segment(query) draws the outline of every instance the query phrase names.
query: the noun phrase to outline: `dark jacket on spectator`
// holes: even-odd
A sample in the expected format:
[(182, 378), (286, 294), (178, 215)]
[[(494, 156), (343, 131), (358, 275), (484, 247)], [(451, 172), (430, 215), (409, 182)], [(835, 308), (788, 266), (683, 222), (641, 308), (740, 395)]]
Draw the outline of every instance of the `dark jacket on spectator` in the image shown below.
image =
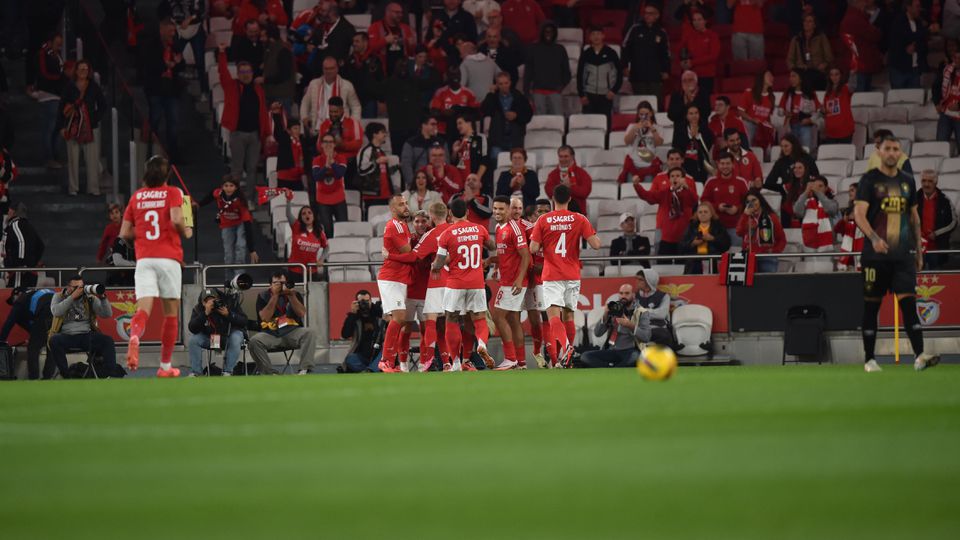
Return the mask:
[(577, 86), (578, 94), (582, 97), (587, 94), (596, 95), (605, 95), (608, 90), (616, 94), (620, 89), (623, 79), (619, 55), (610, 47), (605, 45), (598, 54), (591, 45), (584, 48), (578, 61), (577, 74)]
[[(949, 249), (951, 232), (956, 228), (957, 223), (951, 203), (947, 196), (938, 188), (935, 188), (937, 197), (935, 205), (934, 230), (933, 230), (935, 238), (934, 245), (927, 247), (931, 250), (944, 250)], [(917, 207), (922, 223), (923, 217), (925, 196), (922, 191), (918, 191), (917, 196)]]
[(661, 82), (663, 73), (669, 73), (671, 69), (671, 59), (668, 34), (658, 22), (651, 27), (641, 20), (627, 31), (622, 52), (623, 68), (630, 68), (629, 78), (631, 82), (640, 82), (644, 83)]
[(487, 134), (489, 146), (504, 149), (523, 146), (526, 126), (531, 120), (533, 113), (531, 105), (527, 98), (515, 89), (511, 89), (510, 94), (512, 101), (508, 110), (518, 114), (512, 122), (506, 119), (505, 112), (501, 103), (499, 92), (488, 93), (481, 104), (481, 113), (483, 117), (491, 116), (491, 122)]
[(36, 77), (34, 85), (36, 90), (45, 92), (55, 95), (60, 95), (62, 91), (66, 81), (63, 75), (63, 61), (60, 55), (59, 51), (53, 51), (46, 42), (38, 52)]
[(335, 58), (340, 62), (344, 62), (347, 58), (351, 50), (353, 37), (356, 32), (356, 28), (345, 18), (341, 16), (326, 38), (326, 48), (319, 49), (322, 32), (318, 31), (314, 31), (314, 44), (318, 47), (312, 57), (311, 70), (316, 76), (322, 75), (322, 60), (327, 56), (331, 56)]
[[(786, 194), (783, 186), (793, 181), (793, 174), (792, 169), (793, 165), (796, 160), (790, 156), (785, 156), (781, 155), (776, 161), (768, 174), (763, 186), (765, 189), (778, 192), (782, 195)], [(802, 153), (800, 160), (805, 164), (808, 177), (820, 174), (815, 161), (808, 153)]]
[[(139, 58), (138, 62), (139, 76), (147, 96), (157, 96), (174, 97), (180, 94), (180, 83), (178, 77), (179, 72), (183, 69), (184, 63), (180, 62), (172, 68), (172, 76), (164, 76), (168, 69), (164, 61), (164, 45), (157, 32), (145, 35), (139, 47)], [(181, 54), (185, 43), (178, 43), (176, 38), (172, 45), (174, 52)]]
[(3, 240), (4, 249), (3, 266), (7, 268), (23, 268), (36, 267), (40, 261), (45, 249), (45, 244), (34, 228), (25, 217), (16, 216), (9, 221), (4, 231)]
[[(408, 75), (397, 70), (388, 78), (381, 83), (380, 92), (386, 104), (388, 116), (390, 120), (389, 128), (391, 132), (398, 132), (411, 131), (418, 128), (420, 119), (432, 94), (427, 92), (434, 82), (434, 78), (414, 78), (412, 68)], [(425, 96), (427, 102), (423, 102)]]
[(417, 171), (428, 163), (429, 151), (431, 147), (441, 141), (437, 136), (429, 139), (423, 137), (422, 133), (418, 133), (407, 140), (403, 145), (400, 158), (400, 162), (403, 181), (403, 185), (409, 185), (413, 180)]
[[(673, 142), (673, 147), (684, 153), (683, 170), (698, 183), (705, 183), (711, 174), (706, 167), (706, 163), (710, 162), (711, 151), (714, 141), (712, 132), (708, 129), (699, 131), (699, 140), (691, 141), (687, 127), (684, 125), (675, 127)], [(697, 158), (693, 159), (686, 155), (688, 149), (696, 150)]]
[[(893, 20), (890, 29), (888, 59), (888, 66), (901, 71), (911, 71), (915, 69), (923, 72), (927, 70), (927, 32), (926, 23), (918, 18), (915, 22), (916, 31), (911, 30), (909, 21), (906, 13), (902, 13)], [(906, 52), (906, 47), (914, 43), (917, 56), (917, 69), (912, 66), (912, 55)]]
[(291, 170), (299, 167), (305, 175), (310, 169), (309, 160), (301, 137), (300, 163), (294, 163), (294, 158), (293, 145), (291, 137), (283, 120), (283, 115), (279, 114), (272, 114), (273, 131), (272, 135), (277, 145), (277, 171)]
[[(651, 254), (651, 246), (649, 240), (646, 236), (639, 234), (635, 234), (631, 239), (624, 235), (616, 238), (612, 240), (609, 253), (610, 257), (622, 256), (642, 256)], [(628, 265), (639, 264), (647, 268), (651, 265), (646, 261), (622, 260), (621, 264)]]
[[(100, 87), (95, 81), (91, 79), (83, 96), (83, 100), (87, 107), (89, 115), (90, 127), (95, 130), (98, 127), (103, 115), (107, 108), (106, 100)], [(58, 127), (62, 127), (65, 120), (63, 113), (64, 106), (69, 103), (71, 104), (77, 102), (80, 98), (80, 91), (74, 83), (71, 82), (65, 86), (61, 99), (58, 111)]]
[[(730, 248), (731, 240), (726, 230), (718, 219), (713, 219), (710, 225), (709, 234), (714, 237), (714, 241), (707, 242), (708, 255), (712, 255), (726, 253)], [(699, 222), (694, 218), (690, 223), (680, 242), (680, 250), (682, 254), (697, 254), (697, 247), (691, 244), (696, 238), (699, 227)]]
[(228, 58), (230, 62), (236, 63), (243, 61), (250, 63), (253, 68), (255, 77), (263, 74), (263, 67), (266, 44), (261, 40), (252, 41), (245, 35), (233, 35), (228, 51)]
[[(523, 58), (522, 53), (515, 48), (508, 46), (501, 40), (500, 44), (496, 50), (496, 55), (492, 58), (501, 70), (510, 74), (512, 82), (516, 85), (519, 79), (519, 66), (523, 64)], [(482, 43), (478, 49), (480, 53), (491, 56), (491, 52), (489, 47), (486, 43)]]
[(380, 321), (382, 317), (382, 306), (380, 302), (371, 303), (369, 315), (364, 317), (357, 313), (348, 312), (342, 326), (341, 333), (341, 338), (345, 340), (353, 340), (347, 354), (357, 354), (368, 360), (372, 360), (376, 353), (374, 349), (380, 328)]
[(215, 310), (208, 316), (202, 304), (198, 304), (193, 308), (187, 329), (193, 334), (204, 334), (208, 336), (215, 333), (222, 336), (228, 336), (235, 330), (245, 331), (248, 319), (239, 307), (228, 301), (223, 301), (228, 310), (228, 315), (224, 316)]
[[(675, 128), (675, 132), (681, 127), (686, 127), (686, 118), (687, 106), (684, 101), (682, 89), (670, 94), (670, 100), (667, 112), (668, 117), (674, 124)], [(709, 120), (712, 110), (712, 106), (709, 101), (710, 96), (699, 90), (694, 99), (693, 103), (697, 105), (700, 115), (701, 130), (707, 130), (709, 124)]]
[(557, 27), (552, 23), (548, 22), (541, 28), (539, 41), (527, 47), (527, 51), (525, 75), (525, 91), (529, 94), (536, 90), (562, 91), (571, 79), (569, 60), (565, 47), (553, 41), (548, 42), (544, 41), (544, 31), (549, 26)]
[(275, 40), (267, 45), (263, 58), (263, 74), (264, 80), (263, 87), (266, 99), (269, 103), (276, 99), (289, 99), (293, 101), (296, 96), (296, 69), (295, 60), (292, 52), (281, 40)]
[(469, 41), (476, 43), (478, 36), (475, 18), (461, 7), (451, 16), (447, 13), (445, 9), (441, 9), (435, 16), (435, 20), (443, 23), (444, 27), (444, 31), (441, 36), (441, 40), (453, 44), (453, 39), (457, 36), (462, 34)]
[[(540, 193), (539, 180), (535, 171), (528, 169), (524, 177), (524, 184), (521, 189), (524, 207), (534, 205)], [(509, 169), (501, 172), (497, 182), (495, 195), (511, 196), (514, 192), (510, 187), (513, 176)]]
[(341, 68), (343, 77), (352, 82), (359, 99), (362, 104), (378, 99), (380, 95), (380, 88), (385, 76), (385, 70), (380, 56), (368, 53), (362, 57), (351, 53)]

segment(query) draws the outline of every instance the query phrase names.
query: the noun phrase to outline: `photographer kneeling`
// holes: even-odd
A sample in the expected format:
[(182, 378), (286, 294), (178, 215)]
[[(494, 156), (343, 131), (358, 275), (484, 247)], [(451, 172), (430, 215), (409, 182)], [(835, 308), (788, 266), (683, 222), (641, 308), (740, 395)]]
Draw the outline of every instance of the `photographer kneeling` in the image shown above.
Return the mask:
[(608, 334), (608, 339), (602, 350), (584, 352), (579, 362), (585, 367), (634, 367), (639, 355), (638, 342), (647, 342), (650, 337), (650, 317), (637, 301), (632, 285), (624, 284), (619, 289), (620, 300), (609, 302), (605, 308), (603, 318), (594, 326), (594, 334), (598, 337)]
[(105, 295), (104, 285), (84, 285), (81, 275), (71, 277), (66, 288), (52, 297), (50, 308), (53, 318), (49, 333), (48, 346), (48, 358), (43, 369), (43, 379), (53, 378), (55, 366), (59, 370), (62, 377), (69, 378), (66, 355), (68, 350), (81, 350), (103, 358), (106, 374), (113, 373), (116, 368), (116, 353), (113, 339), (98, 331), (97, 317), (112, 318), (112, 308)]
[(188, 328), (192, 335), (188, 343), (188, 349), (191, 365), (191, 377), (202, 375), (203, 371), (202, 358), (204, 348), (223, 351), (224, 355), (223, 376), (231, 376), (240, 354), (247, 320), (239, 305), (228, 296), (215, 289), (207, 289), (202, 292), (198, 305), (193, 308)]
[(382, 332), (383, 324), (382, 318), (383, 314), (381, 302), (373, 303), (370, 292), (366, 290), (359, 290), (344, 321), (341, 333), (341, 338), (353, 340), (350, 349), (342, 365), (337, 371), (349, 373), (365, 372), (370, 371), (375, 372), (379, 371), (377, 365), (381, 352), (377, 346)]

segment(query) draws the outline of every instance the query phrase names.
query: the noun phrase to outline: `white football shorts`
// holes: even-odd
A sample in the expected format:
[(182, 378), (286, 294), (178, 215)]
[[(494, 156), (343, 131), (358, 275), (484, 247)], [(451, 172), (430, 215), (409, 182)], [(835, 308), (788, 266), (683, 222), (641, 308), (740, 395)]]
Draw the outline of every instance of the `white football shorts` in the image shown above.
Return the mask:
[(547, 307), (554, 306), (565, 308), (569, 310), (576, 310), (578, 305), (581, 284), (579, 280), (566, 280), (562, 281), (544, 281), (543, 286), (543, 302)]
[(145, 258), (137, 260), (135, 270), (135, 292), (137, 298), (152, 298), (177, 299), (181, 298), (182, 284), (181, 264), (176, 260), (164, 258)]
[(404, 283), (389, 281), (378, 280), (377, 283), (379, 291), (382, 307), (384, 314), (390, 313), (397, 310), (406, 309), (406, 299), (407, 285)]
[(443, 308), (445, 312), (454, 313), (483, 313), (487, 311), (486, 293), (485, 289), (455, 289), (447, 288), (444, 295)]
[(524, 296), (522, 308), (526, 310), (546, 311), (546, 306), (543, 301), (543, 285), (535, 285), (527, 288)]
[(505, 311), (516, 312), (522, 311), (527, 288), (523, 288), (518, 295), (512, 295), (512, 286), (500, 286), (497, 294), (495, 298), (495, 307)]
[(443, 303), (446, 287), (436, 287), (427, 289), (422, 311), (425, 314), (433, 314), (440, 315), (444, 314)]

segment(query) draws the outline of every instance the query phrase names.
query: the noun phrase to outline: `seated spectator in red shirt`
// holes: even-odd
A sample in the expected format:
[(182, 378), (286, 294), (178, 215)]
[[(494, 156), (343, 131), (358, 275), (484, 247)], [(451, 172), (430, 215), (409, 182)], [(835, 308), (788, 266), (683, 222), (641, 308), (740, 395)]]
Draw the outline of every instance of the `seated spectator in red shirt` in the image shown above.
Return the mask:
[(104, 229), (98, 249), (97, 254), (97, 261), (103, 264), (107, 264), (106, 257), (118, 236), (122, 220), (122, 208), (117, 203), (111, 203), (108, 208), (108, 212), (109, 222)]
[[(669, 174), (669, 170), (675, 167), (682, 167), (684, 162), (684, 155), (682, 151), (672, 147), (667, 154), (667, 161), (661, 172), (654, 176), (648, 189), (652, 191), (657, 191), (669, 189), (670, 185)], [(696, 183), (695, 179), (686, 174), (686, 181), (688, 186), (696, 192)], [(634, 176), (632, 180), (636, 191), (636, 186), (644, 180), (638, 176)]]
[(451, 198), (464, 190), (465, 179), (460, 174), (457, 168), (447, 163), (446, 155), (446, 151), (442, 145), (434, 145), (429, 152), (429, 163), (420, 169), (426, 173), (430, 183), (431, 189), (440, 193), (443, 201), (448, 204)]
[(717, 74), (717, 62), (720, 52), (720, 42), (718, 34), (707, 27), (707, 23), (703, 13), (696, 12), (691, 15), (693, 31), (684, 36), (681, 46), (681, 56), (680, 65), (683, 70), (691, 70), (697, 73), (700, 91), (709, 96), (713, 92), (714, 80)]
[(669, 189), (655, 191), (644, 189), (642, 185), (638, 183), (634, 184), (639, 196), (650, 204), (658, 205), (658, 229), (660, 233), (660, 238), (657, 248), (657, 255), (675, 255), (680, 253), (680, 242), (686, 230), (697, 203), (696, 191), (690, 188), (686, 180), (686, 176), (681, 167), (674, 167), (668, 171), (670, 185)]
[(338, 96), (333, 96), (328, 101), (329, 118), (323, 121), (320, 126), (319, 132), (321, 136), (318, 140), (318, 151), (322, 151), (320, 140), (322, 136), (329, 133), (334, 136), (336, 147), (336, 152), (345, 155), (349, 158), (355, 158), (363, 143), (363, 131), (358, 119), (344, 116), (344, 100)]
[(448, 125), (452, 126), (450, 130), (452, 137), (456, 139), (456, 134), (453, 128), (457, 114), (474, 113), (479, 110), (480, 104), (476, 97), (470, 89), (461, 85), (461, 73), (459, 67), (450, 67), (446, 74), (447, 85), (437, 90), (430, 103), (430, 111), (440, 118), (438, 133), (447, 134)]
[[(786, 245), (785, 233), (774, 211), (758, 189), (751, 189), (744, 197), (741, 204), (744, 208), (736, 226), (736, 232), (745, 251), (760, 254), (783, 252)], [(778, 262), (777, 258), (756, 258), (756, 272), (777, 272)]]
[(557, 152), (559, 162), (557, 167), (549, 173), (547, 182), (545, 186), (545, 194), (552, 199), (554, 190), (559, 184), (567, 185), (571, 191), (571, 204), (568, 210), (586, 214), (586, 200), (592, 190), (592, 179), (587, 171), (578, 166), (575, 161), (575, 151), (570, 145), (562, 145)]
[(492, 204), (488, 196), (481, 194), (482, 182), (477, 174), (469, 174), (466, 178), (463, 191), (450, 198), (453, 200), (459, 198), (463, 199), (467, 204), (467, 220), (488, 229), (492, 212)]
[(761, 188), (763, 183), (762, 168), (759, 160), (754, 152), (741, 147), (741, 141), (744, 136), (742, 132), (732, 127), (726, 129), (721, 139), (726, 141), (727, 152), (730, 153), (734, 161), (734, 175), (741, 177), (747, 182), (750, 187)]
[(302, 146), (301, 124), (296, 122), (288, 123), (280, 102), (274, 102), (271, 106), (271, 121), (273, 125), (273, 137), (277, 150), (277, 186), (295, 191), (306, 191), (306, 180), (307, 158)]
[(651, 104), (645, 100), (638, 104), (636, 113), (635, 122), (628, 126), (624, 134), (624, 142), (627, 146), (634, 147), (625, 157), (623, 167), (618, 177), (618, 182), (622, 183), (636, 176), (640, 177), (641, 181), (648, 181), (661, 171), (662, 163), (654, 152), (656, 147), (663, 145), (664, 140), (657, 127), (655, 113)]
[[(287, 215), (291, 228), (291, 243), (290, 252), (287, 262), (308, 265), (316, 263), (317, 267), (311, 269), (311, 274), (315, 275), (322, 267), (328, 244), (328, 239), (321, 225), (316, 222), (314, 213), (310, 206), (303, 206), (296, 217), (293, 216), (289, 200), (287, 206)], [(304, 275), (300, 266), (292, 266), (287, 269), (293, 274), (295, 281), (300, 281)]]
[(318, 205), (319, 220), (324, 229), (332, 237), (334, 218), (338, 222), (345, 222), (348, 218), (345, 197), (344, 178), (347, 168), (347, 158), (342, 154), (336, 153), (334, 136), (330, 133), (321, 136), (321, 151), (314, 159), (312, 165), (312, 177), (316, 186), (316, 201)]
[(852, 96), (845, 77), (839, 68), (834, 67), (829, 70), (829, 80), (824, 98), (823, 108), (824, 118), (824, 137), (819, 144), (851, 144), (855, 128), (855, 124), (852, 112), (851, 102)]
[(718, 96), (714, 102), (714, 113), (710, 118), (708, 126), (714, 137), (715, 143), (713, 150), (715, 160), (719, 152), (727, 149), (724, 132), (729, 128), (734, 128), (745, 136), (746, 130), (744, 125), (737, 115), (735, 110), (731, 109), (729, 97), (725, 96)]
[(725, 151), (718, 156), (717, 165), (718, 174), (707, 181), (702, 194), (702, 200), (712, 203), (718, 212), (720, 221), (728, 231), (732, 241), (736, 233), (735, 229), (743, 211), (743, 199), (748, 190), (747, 182), (734, 174), (733, 157)]

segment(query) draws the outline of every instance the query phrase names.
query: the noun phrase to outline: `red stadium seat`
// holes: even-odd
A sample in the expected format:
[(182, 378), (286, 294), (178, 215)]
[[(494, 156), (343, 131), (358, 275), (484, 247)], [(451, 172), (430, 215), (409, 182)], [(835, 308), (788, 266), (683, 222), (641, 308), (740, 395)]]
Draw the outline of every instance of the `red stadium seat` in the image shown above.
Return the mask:
[(718, 90), (722, 93), (727, 93), (734, 94), (743, 92), (743, 90), (752, 86), (754, 79), (752, 76), (741, 76), (737, 77), (730, 77), (720, 80)]
[(734, 60), (730, 65), (729, 76), (738, 77), (748, 76), (752, 78), (757, 73), (763, 70), (767, 69), (767, 61), (763, 59), (758, 59), (754, 60)]
[(616, 132), (625, 130), (633, 121), (635, 117), (635, 113), (613, 113), (611, 120), (611, 131)]

